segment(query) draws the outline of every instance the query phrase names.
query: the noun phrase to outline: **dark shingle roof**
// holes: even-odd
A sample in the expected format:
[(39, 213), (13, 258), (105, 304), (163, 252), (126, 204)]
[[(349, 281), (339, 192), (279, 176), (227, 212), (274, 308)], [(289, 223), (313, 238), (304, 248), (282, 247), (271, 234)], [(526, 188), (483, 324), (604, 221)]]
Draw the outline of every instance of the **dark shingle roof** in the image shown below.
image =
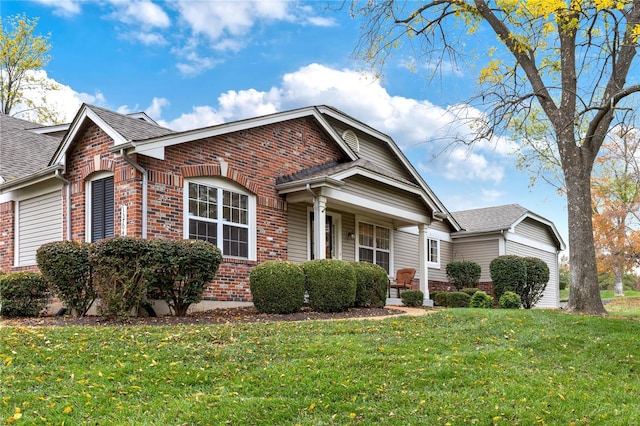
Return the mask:
[(105, 109), (91, 105), (86, 106), (102, 119), (106, 123), (127, 140), (142, 140), (167, 135), (175, 132), (171, 130), (149, 122)]
[(34, 133), (28, 129), (40, 128), (42, 125), (0, 114), (0, 176), (6, 181), (23, 177), (47, 167), (60, 142), (60, 138)]
[(454, 212), (450, 213), (466, 232), (475, 232), (497, 230), (510, 228), (514, 223), (529, 211), (525, 208), (517, 204), (505, 205), (469, 210)]
[(338, 163), (333, 161), (326, 164), (301, 171), (291, 175), (280, 177), (277, 180), (277, 184), (292, 182), (299, 180), (308, 179), (317, 177), (328, 176), (353, 168), (358, 167), (371, 171), (383, 176), (408, 184), (415, 185), (415, 184), (401, 177), (395, 175), (389, 171), (379, 166), (368, 160), (358, 159), (358, 160), (342, 163)]

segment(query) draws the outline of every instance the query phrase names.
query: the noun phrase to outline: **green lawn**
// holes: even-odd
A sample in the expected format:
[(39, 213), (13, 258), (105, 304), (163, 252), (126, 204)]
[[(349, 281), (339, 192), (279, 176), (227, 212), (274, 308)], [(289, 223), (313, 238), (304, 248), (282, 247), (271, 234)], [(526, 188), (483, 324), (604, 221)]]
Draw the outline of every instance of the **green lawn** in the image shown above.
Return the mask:
[(221, 424), (239, 425), (422, 424), (436, 425), (489, 424), (634, 424), (640, 416), (640, 322), (632, 319), (589, 317), (551, 311), (448, 309), (421, 317), (396, 317), (383, 320), (310, 322), (208, 326), (144, 327), (111, 326), (51, 328), (0, 327), (0, 420), (22, 424), (133, 424), (142, 425)]
[[(602, 300), (610, 300), (618, 298), (614, 296), (614, 290), (603, 290), (600, 292)], [(624, 297), (640, 297), (640, 291), (624, 290)], [(569, 296), (569, 288), (564, 290), (560, 290), (559, 297), (560, 295), (560, 300), (568, 300)]]

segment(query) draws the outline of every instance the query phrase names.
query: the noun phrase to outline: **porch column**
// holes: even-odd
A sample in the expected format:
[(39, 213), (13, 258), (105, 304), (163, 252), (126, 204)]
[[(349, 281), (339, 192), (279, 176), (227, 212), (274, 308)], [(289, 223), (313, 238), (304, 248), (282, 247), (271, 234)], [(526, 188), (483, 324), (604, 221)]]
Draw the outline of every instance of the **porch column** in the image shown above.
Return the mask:
[(314, 216), (315, 220), (314, 239), (315, 243), (314, 250), (314, 259), (326, 259), (326, 204), (327, 200), (325, 196), (319, 195), (314, 198)]
[(419, 245), (418, 249), (419, 261), (419, 273), (420, 289), (424, 294), (425, 301), (430, 299), (429, 293), (428, 280), (428, 275), (427, 256), (428, 248), (427, 229), (428, 225), (424, 223), (420, 223), (418, 226), (419, 234)]

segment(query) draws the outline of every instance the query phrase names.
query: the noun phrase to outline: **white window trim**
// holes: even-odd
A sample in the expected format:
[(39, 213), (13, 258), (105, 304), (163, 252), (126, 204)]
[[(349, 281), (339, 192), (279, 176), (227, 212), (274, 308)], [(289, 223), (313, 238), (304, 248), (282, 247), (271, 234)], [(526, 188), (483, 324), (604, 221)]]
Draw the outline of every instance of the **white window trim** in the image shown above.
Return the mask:
[[(111, 172), (102, 171), (91, 174), (90, 177), (86, 178), (84, 182), (85, 192), (85, 242), (91, 242), (91, 216), (92, 212), (91, 193), (92, 182), (102, 179), (107, 178), (115, 175)], [(115, 203), (115, 186), (114, 188), (114, 205)], [(114, 187), (115, 185), (115, 178), (114, 180)], [(115, 234), (115, 229), (114, 230), (114, 236)]]
[[(257, 261), (257, 229), (256, 222), (257, 211), (256, 196), (241, 186), (223, 178), (211, 177), (200, 177), (196, 178), (184, 179), (183, 196), (183, 239), (189, 239), (189, 220), (190, 218), (188, 209), (189, 203), (189, 184), (192, 183), (198, 184), (238, 193), (248, 197), (248, 230), (249, 228), (248, 254), (247, 258), (242, 257), (230, 256), (223, 253), (224, 258), (239, 259), (253, 261)], [(222, 238), (218, 238), (218, 248), (223, 252)], [(223, 226), (224, 222), (222, 219), (218, 221), (219, 226)], [(220, 231), (217, 235), (223, 235)]]
[[(361, 222), (373, 225), (380, 227), (388, 228), (390, 236), (389, 261), (389, 272), (390, 276), (393, 276), (395, 271), (394, 262), (394, 229), (391, 223), (384, 222), (367, 217), (363, 216), (356, 216), (355, 225), (355, 260), (360, 262), (359, 253), (360, 246), (359, 241), (359, 226)], [(366, 246), (364, 247), (371, 248)]]
[[(440, 269), (441, 265), (441, 240), (437, 238), (427, 236), (428, 243), (427, 262), (426, 262), (428, 267), (436, 269)], [(432, 241), (437, 242), (437, 258), (436, 262), (431, 261), (430, 257), (431, 253), (431, 245)]]

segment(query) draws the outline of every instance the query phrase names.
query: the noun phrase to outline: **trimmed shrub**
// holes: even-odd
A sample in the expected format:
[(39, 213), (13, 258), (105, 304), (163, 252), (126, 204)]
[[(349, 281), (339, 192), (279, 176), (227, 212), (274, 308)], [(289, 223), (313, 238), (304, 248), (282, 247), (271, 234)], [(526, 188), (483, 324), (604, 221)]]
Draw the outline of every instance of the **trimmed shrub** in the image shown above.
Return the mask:
[(489, 295), (483, 291), (476, 291), (471, 298), (469, 304), (470, 307), (477, 308), (491, 308), (493, 304), (493, 297)]
[(459, 291), (465, 287), (474, 287), (478, 284), (481, 273), (481, 267), (478, 263), (471, 261), (454, 261), (448, 263), (446, 267), (446, 273), (449, 280)]
[(354, 269), (356, 280), (356, 291), (355, 306), (362, 307), (369, 307), (380, 308), (385, 306), (389, 282), (389, 278), (386, 271), (381, 266), (367, 262), (350, 262)]
[(49, 296), (47, 282), (41, 274), (32, 272), (17, 272), (8, 274), (0, 274), (0, 298), (1, 312), (2, 316), (11, 317), (21, 317), (38, 316), (40, 312), (44, 309), (48, 301)]
[(453, 308), (460, 307), (468, 307), (470, 302), (471, 297), (467, 293), (459, 292), (447, 292), (446, 306)]
[(91, 245), (89, 252), (89, 260), (94, 272), (94, 283), (98, 297), (101, 298), (100, 313), (108, 317), (122, 317), (129, 316), (132, 308), (140, 306), (147, 291), (146, 278), (149, 272), (144, 268), (148, 268), (149, 242), (145, 240), (128, 237), (115, 237), (108, 239), (101, 240)]
[(319, 312), (338, 312), (345, 311), (354, 304), (356, 295), (356, 280), (354, 268), (349, 262), (333, 259), (318, 259), (306, 262), (302, 266), (305, 273), (306, 281), (305, 285), (309, 298), (309, 304), (311, 308)]
[(460, 291), (468, 294), (471, 296), (472, 296), (477, 292), (482, 291), (478, 288), (464, 288), (461, 290)]
[(440, 306), (447, 306), (447, 298), (448, 292), (437, 292), (435, 293), (431, 293), (433, 294), (433, 298), (435, 305)]
[(298, 312), (304, 304), (305, 280), (305, 275), (301, 266), (290, 262), (280, 261), (267, 261), (254, 267), (250, 274), (250, 288), (252, 295), (254, 305), (259, 312), (264, 313), (286, 314), (291, 313)]
[(525, 286), (527, 273), (526, 270), (526, 264), (521, 257), (513, 255), (506, 255), (497, 257), (490, 262), (490, 273), (493, 285), (493, 292), (498, 299), (508, 290), (520, 295)]
[(501, 309), (519, 309), (521, 306), (521, 299), (519, 295), (511, 291), (507, 291), (500, 297), (499, 301), (499, 305)]
[(53, 291), (71, 312), (73, 317), (83, 317), (96, 299), (96, 292), (93, 284), (92, 273), (88, 258), (89, 243), (74, 241), (58, 241), (44, 244), (36, 251), (36, 258), (39, 269)]
[(523, 260), (526, 266), (526, 282), (524, 287), (520, 293), (522, 304), (525, 309), (530, 309), (541, 299), (548, 282), (550, 273), (549, 268), (546, 262), (538, 258), (532, 257), (525, 257)]
[(401, 298), (403, 305), (413, 307), (418, 307), (423, 305), (424, 299), (424, 292), (417, 290), (408, 290), (401, 293)]
[(148, 267), (144, 268), (147, 274), (148, 288), (150, 295), (165, 301), (175, 316), (185, 316), (191, 304), (200, 302), (207, 284), (213, 280), (222, 261), (222, 254), (216, 246), (206, 241), (198, 240), (180, 240), (160, 239), (148, 241), (147, 258), (143, 260)]

